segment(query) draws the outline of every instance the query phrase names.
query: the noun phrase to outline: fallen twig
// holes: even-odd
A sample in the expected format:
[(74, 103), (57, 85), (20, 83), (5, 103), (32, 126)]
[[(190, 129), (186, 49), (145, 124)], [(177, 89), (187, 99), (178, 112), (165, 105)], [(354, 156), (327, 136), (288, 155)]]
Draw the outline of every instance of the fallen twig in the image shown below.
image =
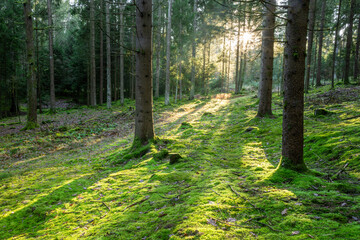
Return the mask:
[(110, 207), (103, 202), (102, 203), (103, 205), (108, 208), (109, 211), (111, 211)]
[(211, 217), (205, 214), (205, 216), (215, 221), (215, 222), (219, 222), (228, 226), (232, 226), (246, 228), (253, 228), (252, 226), (248, 225), (239, 225), (235, 223), (233, 223), (233, 224), (226, 221), (225, 221)]
[(129, 208), (142, 203), (150, 198), (150, 196), (146, 196), (145, 198), (128, 206), (124, 208), (123, 212), (128, 208)]
[(259, 224), (267, 227), (273, 231), (277, 232), (281, 232), (280, 231), (275, 229), (269, 225), (258, 221), (253, 221)]
[(334, 179), (343, 172), (344, 172), (346, 168), (349, 164), (349, 162), (347, 162), (338, 172), (331, 177), (333, 179)]
[(233, 192), (239, 197), (243, 199), (243, 200), (248, 202), (252, 207), (258, 210), (262, 210), (259, 208), (255, 206), (257, 205), (255, 205), (248, 200), (247, 198), (243, 197), (236, 191), (235, 191), (231, 185), (228, 185), (232, 191)]

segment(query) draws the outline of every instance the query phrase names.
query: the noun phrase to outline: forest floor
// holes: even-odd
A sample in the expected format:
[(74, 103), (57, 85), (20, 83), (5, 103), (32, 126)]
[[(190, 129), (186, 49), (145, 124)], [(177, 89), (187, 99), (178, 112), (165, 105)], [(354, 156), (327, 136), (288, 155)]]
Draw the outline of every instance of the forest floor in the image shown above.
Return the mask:
[[(1, 119), (0, 127), (0, 239), (25, 239), (29, 238), (50, 239), (284, 239), (358, 239), (360, 228), (360, 88), (341, 88), (330, 92), (326, 86), (312, 91), (306, 96), (305, 113), (305, 133), (304, 158), (310, 171), (304, 174), (276, 170), (281, 154), (282, 104), (280, 97), (274, 94), (273, 107), (274, 118), (256, 119), (257, 101), (252, 92), (236, 96), (225, 94), (164, 106), (163, 99), (156, 100), (154, 108), (155, 131), (159, 139), (135, 150), (132, 146), (134, 128), (134, 101), (127, 101), (123, 107), (116, 102), (110, 111), (103, 106), (92, 108), (82, 107), (70, 109), (60, 109), (56, 115), (39, 114), (40, 129), (21, 131), (26, 117)], [(168, 153), (176, 153), (182, 156), (178, 163), (170, 164)], [(315, 116), (314, 109), (327, 109), (331, 114)]]

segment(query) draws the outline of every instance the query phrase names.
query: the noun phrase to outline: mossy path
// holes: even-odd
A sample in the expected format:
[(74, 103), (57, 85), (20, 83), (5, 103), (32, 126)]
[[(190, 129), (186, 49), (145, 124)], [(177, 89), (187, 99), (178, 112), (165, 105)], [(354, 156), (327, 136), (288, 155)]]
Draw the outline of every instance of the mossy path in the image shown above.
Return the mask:
[[(48, 126), (48, 130), (30, 131), (4, 136), (1, 143), (0, 202), (0, 239), (22, 239), (29, 238), (52, 239), (279, 239), (357, 239), (360, 230), (359, 167), (359, 123), (355, 119), (343, 120), (359, 114), (359, 101), (326, 106), (334, 115), (327, 117), (313, 117), (314, 104), (309, 103), (306, 107), (306, 123), (305, 155), (307, 166), (322, 173), (312, 172), (302, 175), (289, 171), (275, 171), (281, 152), (281, 100), (276, 96), (274, 100), (274, 119), (255, 119), (257, 103), (250, 95), (240, 97), (203, 99), (181, 102), (168, 107), (155, 102), (156, 133), (161, 139), (149, 145), (149, 150), (140, 155), (129, 155), (133, 136), (133, 115), (129, 108), (133, 103), (122, 106), (115, 105), (112, 112), (102, 108), (61, 111), (57, 116), (61, 122), (65, 115), (75, 122), (64, 121), (62, 125)], [(178, 153), (183, 157), (178, 164), (169, 165), (168, 158), (153, 158), (164, 149), (172, 153)], [(348, 166), (344, 172), (337, 173), (347, 162)], [(43, 115), (44, 122), (51, 120), (51, 116)], [(81, 122), (73, 120), (85, 115), (92, 117), (84, 117)], [(131, 156), (125, 162), (125, 156)]]

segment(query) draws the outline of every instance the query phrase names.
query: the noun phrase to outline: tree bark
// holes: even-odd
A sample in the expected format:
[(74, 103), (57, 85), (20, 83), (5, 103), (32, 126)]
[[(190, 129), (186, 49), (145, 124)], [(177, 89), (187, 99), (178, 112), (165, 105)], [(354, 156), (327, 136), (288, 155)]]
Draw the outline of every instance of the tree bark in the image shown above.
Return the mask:
[(35, 52), (33, 38), (33, 22), (32, 15), (31, 0), (27, 0), (23, 3), (25, 23), (26, 33), (26, 39), (27, 61), (27, 92), (28, 104), (27, 123), (24, 129), (32, 129), (38, 127), (37, 120), (37, 88), (36, 75), (35, 56)]
[(360, 61), (359, 57), (360, 41), (360, 15), (359, 17), (358, 26), (357, 35), (356, 46), (355, 55), (354, 72), (354, 81), (356, 82), (358, 81), (359, 73), (359, 61)]
[(238, 18), (238, 31), (237, 38), (236, 55), (236, 62), (235, 79), (235, 94), (239, 94), (240, 91), (239, 86), (239, 66), (240, 60), (239, 62), (240, 52), (240, 40), (241, 26), (240, 15)]
[(161, 59), (161, 50), (160, 52), (161, 46), (161, 35), (162, 15), (162, 11), (161, 0), (158, 0), (158, 5), (159, 3), (158, 10), (158, 19), (157, 38), (157, 49), (156, 68), (156, 79), (155, 94), (155, 98), (159, 98), (159, 81), (160, 83), (161, 62), (160, 57)]
[(120, 46), (120, 98), (121, 104), (124, 104), (124, 47), (123, 49), (124, 41), (124, 17), (123, 17), (126, 4), (121, 0), (120, 3), (120, 40), (119, 38)]
[(136, 14), (136, 29), (137, 33), (136, 50), (136, 103), (135, 126), (135, 141), (138, 140), (144, 144), (154, 138), (153, 114), (152, 107), (153, 102), (152, 69), (152, 28), (151, 24), (152, 16), (152, 0), (136, 0), (136, 5), (137, 9)]
[(194, 13), (193, 26), (193, 33), (192, 52), (192, 57), (191, 80), (191, 85), (189, 98), (190, 100), (194, 99), (195, 91), (195, 67), (196, 49), (196, 31), (197, 25), (196, 27), (197, 19), (197, 0), (194, 0), (193, 15)]
[(316, 0), (310, 0), (309, 19), (309, 23), (308, 40), (308, 44), (306, 62), (307, 60), (306, 68), (305, 87), (305, 92), (307, 93), (309, 89), (310, 83), (311, 64), (312, 56), (313, 41), (314, 35), (314, 29), (316, 17), (315, 13), (316, 11)]
[(334, 47), (332, 59), (332, 66), (331, 83), (331, 88), (334, 89), (335, 87), (334, 82), (335, 78), (335, 74), (336, 58), (337, 49), (339, 30), (340, 19), (341, 9), (342, 0), (339, 0), (339, 4), (337, 20), (336, 25), (335, 36)]
[(272, 100), (272, 91), (273, 73), (274, 51), (274, 39), (275, 17), (275, 10), (276, 0), (269, 0), (265, 2), (265, 13), (263, 23), (262, 40), (261, 55), (261, 73), (259, 97), (260, 98), (257, 116), (258, 117), (272, 116), (272, 110), (271, 106)]
[(91, 106), (96, 106), (96, 72), (95, 53), (95, 20), (94, 11), (95, 9), (94, 4), (94, 0), (90, 0), (90, 56), (91, 60), (90, 75), (90, 100)]
[(304, 106), (304, 86), (305, 64), (306, 46), (307, 28), (307, 24), (309, 8), (309, 0), (289, 0), (288, 3), (289, 6), (287, 16), (288, 20), (286, 30), (285, 61), (284, 98), (283, 121), (282, 148), (282, 158), (279, 167), (290, 169), (300, 172), (306, 171), (307, 169), (303, 157), (303, 146), (304, 138), (303, 134), (304, 128), (303, 120)]
[(102, 104), (103, 104), (103, 93), (104, 67), (104, 51), (103, 46), (104, 42), (103, 37), (103, 13), (102, 15), (103, 7), (103, 0), (100, 0), (100, 72), (99, 91), (99, 103)]
[(49, 29), (48, 33), (49, 41), (49, 61), (50, 81), (50, 112), (53, 113), (55, 112), (55, 93), (54, 74), (54, 68), (53, 49), (53, 34), (52, 29), (53, 31), (52, 17), (51, 0), (47, 0), (48, 21), (48, 25)]
[(106, 46), (107, 56), (107, 64), (106, 68), (107, 72), (107, 108), (111, 108), (111, 53), (110, 34), (110, 19), (109, 6), (109, 2), (107, 1), (105, 2), (106, 8), (106, 42), (107, 48)]
[(344, 84), (350, 84), (349, 78), (350, 72), (350, 57), (352, 44), (353, 28), (354, 11), (355, 5), (355, 0), (351, 0), (351, 4), (348, 23), (349, 23), (347, 34), (346, 46), (345, 59), (345, 63), (344, 80)]
[(322, 1), (321, 16), (321, 23), (319, 35), (319, 39), (318, 44), (319, 44), (318, 49), (318, 61), (317, 68), (316, 83), (316, 87), (322, 86), (321, 81), (322, 60), (322, 55), (323, 37), (323, 33), (325, 22), (325, 17), (326, 1)]
[(171, 58), (170, 60), (171, 54), (170, 50), (171, 44), (171, 18), (172, 4), (172, 0), (168, 0), (168, 18), (167, 35), (167, 39), (166, 62), (166, 73), (165, 92), (165, 105), (169, 105), (170, 101), (169, 97), (170, 93), (170, 64)]

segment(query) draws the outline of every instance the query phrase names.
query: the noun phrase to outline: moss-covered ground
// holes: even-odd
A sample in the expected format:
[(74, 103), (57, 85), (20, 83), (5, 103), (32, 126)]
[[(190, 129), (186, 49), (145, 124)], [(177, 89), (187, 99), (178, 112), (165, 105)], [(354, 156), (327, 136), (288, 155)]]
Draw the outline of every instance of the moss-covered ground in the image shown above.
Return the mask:
[[(133, 102), (129, 101), (123, 106), (115, 104), (111, 111), (103, 107), (59, 110), (56, 115), (45, 114), (39, 115), (40, 129), (20, 131), (25, 122), (24, 118), (3, 119), (0, 126), (0, 239), (245, 239), (358, 239), (360, 231), (360, 121), (360, 102), (358, 98), (343, 101), (326, 98), (327, 86), (306, 95), (305, 118), (305, 161), (311, 171), (304, 174), (276, 170), (281, 154), (281, 144), (282, 100), (274, 94), (273, 108), (274, 118), (256, 119), (257, 101), (252, 92), (237, 96), (222, 95), (190, 101), (184, 100), (169, 106), (162, 105), (163, 99), (156, 101), (154, 106), (155, 128), (158, 139), (140, 148), (133, 148)], [(169, 165), (169, 156), (172, 152), (183, 156), (178, 163)], [(332, 113), (324, 116), (314, 116), (314, 109), (324, 108)]]

